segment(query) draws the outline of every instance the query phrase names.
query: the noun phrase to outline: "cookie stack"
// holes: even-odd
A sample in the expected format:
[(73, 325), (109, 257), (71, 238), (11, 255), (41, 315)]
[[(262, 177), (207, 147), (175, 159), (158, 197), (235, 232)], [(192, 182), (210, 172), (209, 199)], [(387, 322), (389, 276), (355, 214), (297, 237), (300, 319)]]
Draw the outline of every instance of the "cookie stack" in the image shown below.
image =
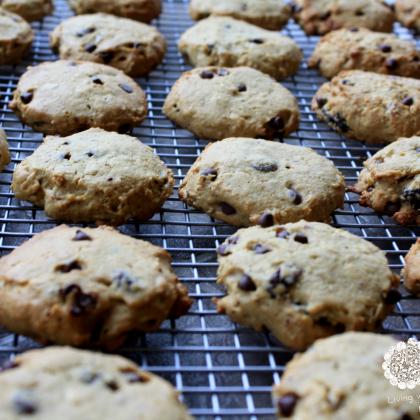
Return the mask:
[[(183, 73), (170, 89), (161, 110), (173, 122), (201, 139), (210, 141), (179, 185), (179, 198), (187, 205), (239, 229), (216, 249), (219, 265), (216, 282), (225, 287), (226, 295), (214, 301), (218, 312), (243, 325), (268, 333), (293, 351), (308, 351), (290, 361), (281, 383), (272, 390), (279, 418), (361, 418), (369, 403), (374, 417), (415, 418), (416, 413), (406, 400), (390, 408), (383, 404), (387, 389), (378, 361), (394, 340), (376, 333), (401, 297), (399, 277), (391, 271), (384, 252), (366, 240), (330, 225), (333, 212), (344, 205), (345, 178), (330, 159), (306, 147), (281, 142), (299, 129), (300, 113), (297, 98), (279, 82), (297, 74), (304, 55), (295, 41), (277, 32), (293, 17), (307, 35), (323, 35), (307, 64), (330, 81), (321, 86), (312, 101), (312, 112), (334, 130), (350, 138), (384, 147), (368, 160), (352, 190), (360, 195), (360, 203), (392, 216), (399, 224), (420, 224), (420, 55), (415, 46), (391, 33), (396, 13), (381, 0), (295, 0), (292, 5), (282, 0), (190, 0), (190, 16), (198, 22), (179, 37), (178, 50), (193, 69)], [(61, 225), (38, 234), (0, 260), (0, 324), (11, 331), (57, 347), (28, 352), (5, 364), (0, 372), (0, 411), (8, 419), (31, 415), (47, 418), (89, 418), (95, 408), (95, 418), (137, 418), (182, 420), (191, 418), (172, 386), (124, 358), (74, 349), (78, 347), (115, 351), (133, 333), (157, 331), (164, 320), (184, 316), (193, 302), (172, 268), (170, 254), (162, 248), (120, 233), (114, 226), (151, 219), (173, 193), (175, 176), (153, 150), (128, 133), (146, 119), (148, 112), (147, 96), (134, 78), (146, 76), (163, 61), (167, 46), (162, 33), (148, 24), (161, 13), (161, 0), (68, 0), (76, 15), (60, 23), (50, 34), (51, 47), (60, 59), (28, 68), (19, 81), (9, 106), (24, 124), (47, 136), (35, 152), (15, 166), (12, 183), (14, 196), (42, 208), (51, 220), (81, 225)], [(4, 0), (0, 9), (0, 64), (18, 64), (30, 48), (34, 33), (28, 23), (52, 12), (52, 2)], [(420, 244), (418, 240), (407, 255), (403, 274), (406, 288), (413, 294), (420, 294)], [(418, 28), (417, 4), (401, 0), (396, 5), (397, 18), (408, 27)], [(5, 134), (0, 130), (0, 169), (10, 162)]]

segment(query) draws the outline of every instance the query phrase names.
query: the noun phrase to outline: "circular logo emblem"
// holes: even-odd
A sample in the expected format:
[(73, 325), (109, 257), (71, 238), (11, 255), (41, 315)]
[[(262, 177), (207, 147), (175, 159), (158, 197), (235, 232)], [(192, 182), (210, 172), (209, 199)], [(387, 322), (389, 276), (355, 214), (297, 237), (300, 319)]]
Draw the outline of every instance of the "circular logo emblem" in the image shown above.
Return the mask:
[(384, 357), (384, 362), (382, 366), (384, 370), (384, 376), (390, 381), (391, 385), (396, 386), (401, 389), (413, 389), (415, 386), (420, 384), (420, 343), (411, 338), (406, 342), (400, 342), (390, 348)]

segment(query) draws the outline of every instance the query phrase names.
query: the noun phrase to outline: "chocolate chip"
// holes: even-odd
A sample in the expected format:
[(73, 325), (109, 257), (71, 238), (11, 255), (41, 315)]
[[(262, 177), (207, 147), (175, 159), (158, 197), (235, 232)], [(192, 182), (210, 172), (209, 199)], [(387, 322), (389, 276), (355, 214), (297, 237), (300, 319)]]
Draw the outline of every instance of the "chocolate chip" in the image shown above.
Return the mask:
[(391, 70), (396, 70), (398, 67), (398, 61), (396, 59), (390, 58), (385, 61), (385, 65), (387, 69), (393, 71)]
[(343, 118), (339, 112), (334, 115), (331, 114), (324, 109), (322, 109), (322, 113), (324, 114), (327, 119), (327, 121), (337, 129), (342, 132), (345, 133), (350, 130), (350, 129), (344, 117)]
[(20, 94), (20, 98), (23, 103), (26, 104), (30, 103), (33, 98), (33, 93), (31, 92), (23, 92)]
[(231, 215), (236, 214), (236, 209), (229, 204), (225, 202), (221, 202), (220, 205), (221, 211), (226, 215)]
[(0, 372), (2, 372), (8, 370), (13, 369), (19, 366), (19, 364), (14, 360), (6, 360), (0, 367)]
[(227, 256), (227, 255), (231, 254), (231, 250), (229, 245), (227, 244), (221, 244), (217, 249), (217, 253), (221, 256)]
[(389, 216), (392, 216), (400, 210), (401, 206), (402, 205), (398, 202), (391, 202), (387, 203), (384, 209), (384, 213)]
[(95, 84), (102, 85), (104, 84), (102, 80), (98, 77), (94, 77), (93, 76), (92, 81)]
[(276, 237), (281, 238), (279, 239), (284, 239), (290, 236), (290, 234), (286, 229), (285, 231), (282, 227), (281, 230), (280, 230), (276, 233)]
[(408, 106), (409, 106), (413, 105), (414, 101), (413, 97), (407, 96), (402, 100), (402, 104)]
[(76, 241), (90, 241), (93, 239), (84, 232), (80, 230), (76, 230), (76, 232), (75, 237), (71, 240)]
[(13, 405), (14, 409), (18, 414), (27, 415), (31, 415), (36, 413), (38, 409), (38, 407), (36, 403), (28, 396), (23, 393), (14, 395), (13, 401)]
[(119, 388), (119, 386), (117, 382), (113, 380), (108, 380), (110, 381), (105, 382), (106, 387), (109, 389), (114, 392), (118, 390)]
[(317, 325), (331, 329), (333, 329), (335, 333), (340, 333), (345, 332), (346, 328), (344, 324), (339, 322), (335, 323), (331, 322), (329, 318), (325, 316), (322, 316), (315, 320), (315, 322)]
[(219, 70), (218, 68), (217, 75), (222, 77), (225, 76), (229, 75), (229, 71), (228, 70), (224, 68), (220, 68)]
[(359, 30), (360, 29), (356, 27), (352, 27), (348, 29), (350, 32), (358, 32)]
[(396, 289), (390, 289), (387, 293), (384, 298), (384, 302), (387, 304), (393, 305), (400, 301), (401, 299), (401, 293)]
[(271, 250), (270, 248), (262, 244), (259, 244), (259, 243), (255, 245), (253, 249), (256, 254), (264, 254), (270, 252)]
[(200, 74), (200, 77), (203, 79), (212, 79), (214, 77), (214, 73), (211, 71), (207, 70), (203, 70)]
[(302, 233), (296, 233), (293, 239), (297, 242), (304, 244), (306, 244), (308, 243), (308, 239), (307, 236)]
[(279, 116), (275, 116), (265, 124), (266, 134), (266, 135), (270, 137), (282, 139), (284, 134), (284, 123), (283, 119)]
[(114, 53), (110, 51), (102, 51), (98, 53), (104, 63), (107, 63), (111, 62), (114, 56)]
[(111, 177), (106, 180), (109, 182), (113, 181), (113, 178)]
[(256, 290), (256, 286), (254, 282), (251, 277), (245, 274), (243, 274), (238, 283), (238, 286), (241, 290), (246, 291), (254, 291)]
[(238, 93), (239, 92), (243, 92), (247, 91), (247, 86), (243, 83), (239, 83), (237, 86)]
[(282, 284), (287, 287), (291, 286), (297, 282), (301, 276), (303, 272), (300, 268), (296, 267), (295, 265), (286, 263), (283, 267), (277, 270), (271, 277), (269, 281), (273, 289), (280, 284)]
[(85, 294), (79, 286), (75, 284), (71, 284), (58, 292), (63, 300), (66, 300), (69, 295), (72, 298), (71, 311), (70, 311), (72, 315), (77, 316), (81, 315), (90, 310), (96, 305), (97, 300), (93, 295)]
[(89, 157), (93, 157), (94, 155), (94, 153), (92, 152), (88, 152), (85, 154)]
[(206, 168), (202, 170), (200, 174), (205, 177), (207, 177), (211, 179), (213, 181), (217, 178), (218, 172), (216, 169), (210, 168)]
[(391, 46), (386, 44), (381, 44), (383, 45), (379, 45), (379, 48), (382, 52), (387, 53), (391, 52), (392, 51), (392, 47)]
[(412, 416), (406, 413), (401, 416), (401, 420), (413, 420)]
[(119, 87), (123, 90), (128, 93), (133, 93), (133, 88), (129, 85), (124, 83), (120, 83), (122, 84), (119, 84)]
[(291, 188), (289, 189), (288, 190), (288, 195), (290, 199), (291, 199), (293, 204), (298, 205), (302, 203), (302, 197), (297, 191), (292, 188)]
[(81, 270), (82, 268), (78, 261), (76, 260), (74, 260), (67, 264), (63, 264), (59, 265), (55, 268), (55, 271), (59, 271), (63, 273), (67, 273), (72, 271), (75, 270)]
[(61, 156), (61, 158), (66, 160), (70, 160), (71, 156), (71, 153), (69, 152), (66, 153)]
[(264, 212), (259, 218), (258, 223), (261, 227), (266, 228), (274, 225), (274, 218), (272, 214), (267, 212)]
[(278, 166), (276, 163), (262, 162), (263, 163), (252, 164), (252, 167), (256, 170), (262, 172), (274, 172), (278, 170)]
[(263, 44), (264, 42), (264, 40), (260, 38), (253, 38), (255, 39), (250, 39), (249, 42), (257, 44)]
[(420, 188), (416, 188), (418, 189), (405, 189), (402, 196), (403, 200), (409, 202), (415, 209), (419, 209), (420, 207)]
[(136, 282), (137, 279), (131, 275), (131, 274), (124, 270), (120, 270), (113, 275), (112, 280), (116, 286), (116, 287), (120, 289), (131, 290), (132, 285)]
[(323, 108), (328, 101), (324, 98), (320, 98), (316, 97), (316, 102), (319, 108)]
[(298, 395), (292, 392), (291, 392), (284, 395), (277, 400), (277, 404), (279, 412), (282, 416), (286, 417), (290, 417), (293, 413), (299, 397)]
[(85, 45), (84, 50), (89, 53), (91, 53), (95, 51), (97, 47), (95, 44), (90, 43)]
[(78, 37), (82, 37), (90, 33), (92, 33), (96, 30), (95, 29), (94, 27), (90, 27), (85, 29), (84, 29), (76, 33), (77, 38)]
[(365, 12), (364, 14), (364, 11), (360, 10), (357, 10), (355, 13), (356, 16), (364, 16)]
[(128, 133), (131, 129), (132, 128), (130, 124), (126, 123), (128, 124), (123, 124), (119, 126), (118, 131), (119, 134), (124, 134)]

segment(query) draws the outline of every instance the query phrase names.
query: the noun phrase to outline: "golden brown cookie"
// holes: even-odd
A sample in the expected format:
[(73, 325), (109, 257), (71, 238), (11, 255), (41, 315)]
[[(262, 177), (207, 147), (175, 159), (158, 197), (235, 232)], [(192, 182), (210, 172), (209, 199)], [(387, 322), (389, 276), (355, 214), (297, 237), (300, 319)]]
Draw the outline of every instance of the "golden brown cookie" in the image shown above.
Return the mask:
[(405, 266), (402, 272), (404, 279), (404, 284), (406, 288), (413, 294), (420, 295), (420, 238), (417, 238), (417, 241), (412, 246), (407, 254), (405, 258)]

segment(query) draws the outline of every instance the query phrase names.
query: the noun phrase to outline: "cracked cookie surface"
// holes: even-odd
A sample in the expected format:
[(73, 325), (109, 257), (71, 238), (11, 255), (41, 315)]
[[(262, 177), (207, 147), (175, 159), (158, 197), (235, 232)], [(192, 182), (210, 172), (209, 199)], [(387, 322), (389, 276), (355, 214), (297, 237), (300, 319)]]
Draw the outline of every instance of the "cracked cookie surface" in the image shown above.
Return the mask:
[(308, 35), (322, 35), (335, 29), (354, 27), (364, 27), (377, 32), (391, 32), (395, 16), (390, 7), (383, 0), (294, 0), (294, 18)]
[(248, 66), (259, 70), (277, 79), (283, 79), (297, 72), (302, 57), (302, 53), (297, 44), (290, 38), (272, 31), (268, 31), (251, 24), (227, 17), (210, 17), (199, 22), (184, 33), (181, 37), (178, 45), (180, 50), (192, 65), (199, 67), (210, 66), (223, 66), (227, 67)]
[(318, 70), (324, 76), (329, 79), (335, 76), (342, 70), (356, 69), (378, 73), (396, 75), (405, 77), (420, 78), (420, 53), (416, 49), (415, 44), (391, 34), (373, 32), (364, 28), (351, 28), (334, 31), (321, 38), (309, 62), (309, 66)]
[(420, 80), (405, 77), (393, 76), (355, 70), (349, 70), (341, 72), (329, 82), (322, 85), (312, 100), (312, 108), (316, 113), (319, 119), (328, 123), (332, 128), (345, 136), (372, 144), (383, 144), (390, 143), (401, 137), (410, 137), (420, 134), (420, 120), (418, 116), (420, 112)]
[(51, 347), (42, 349), (32, 350), (19, 355), (12, 361), (7, 362), (0, 370), (0, 408), (3, 420), (14, 420), (24, 418), (39, 420), (61, 419), (66, 420), (79, 418), (85, 420), (101, 419), (106, 420), (154, 420), (159, 419), (192, 420), (185, 407), (179, 400), (178, 392), (166, 381), (151, 373), (140, 370), (136, 364), (129, 360), (120, 356), (97, 353), (74, 349), (67, 347)]
[(175, 83), (165, 101), (163, 111), (170, 119), (180, 126), (187, 129), (199, 137), (211, 140), (219, 140), (230, 137), (268, 138), (266, 139), (282, 138), (298, 128), (300, 114), (296, 99), (292, 93), (269, 76), (257, 70), (247, 67), (224, 68), (220, 67), (204, 67), (185, 72)]
[(361, 172), (357, 183), (353, 189), (361, 195), (360, 201), (362, 205), (368, 206), (379, 212), (388, 214), (401, 224), (420, 224), (420, 137), (413, 137), (400, 139), (380, 150), (364, 163), (364, 168)]
[(130, 332), (157, 330), (165, 318), (183, 315), (191, 305), (186, 289), (178, 280), (170, 265), (170, 255), (160, 247), (126, 236), (109, 227), (80, 228), (61, 225), (38, 234), (0, 260), (0, 324), (15, 333), (29, 336), (41, 342), (84, 347), (99, 347), (111, 350), (121, 345)]
[(69, 59), (96, 62), (106, 64), (119, 69), (133, 77), (145, 76), (157, 66), (162, 60), (166, 50), (166, 41), (160, 32), (154, 27), (128, 19), (99, 13), (72, 17), (59, 24), (50, 35), (52, 48), (58, 51), (61, 59)]
[(191, 0), (189, 7), (191, 17), (195, 20), (206, 18), (210, 16), (229, 16), (235, 19), (246, 21), (255, 25), (263, 27), (272, 30), (279, 30), (287, 23), (291, 15), (291, 8), (289, 4), (282, 0)]
[(13, 175), (12, 188), (17, 198), (31, 202), (40, 207), (44, 208), (47, 215), (59, 221), (104, 223), (114, 225), (122, 224), (131, 218), (138, 220), (147, 220), (159, 209), (172, 192), (174, 182), (172, 173), (159, 158), (152, 149), (133, 137), (95, 128), (67, 137), (47, 136), (44, 141), (33, 154), (17, 165)]
[(135, 81), (121, 71), (106, 65), (89, 62), (60, 60), (53, 62), (46, 62), (34, 67), (30, 67), (20, 78), (12, 100), (9, 106), (19, 117), (22, 121), (37, 131), (47, 134), (58, 134), (64, 136), (93, 127), (99, 127), (109, 131), (125, 132), (145, 119), (147, 111), (147, 103), (145, 94)]
[(329, 222), (332, 211), (343, 205), (345, 183), (343, 177), (332, 162), (308, 148), (258, 139), (240, 138), (230, 138), (208, 145), (188, 172), (179, 189), (180, 198), (188, 204), (203, 210), (211, 216), (237, 226), (247, 226), (257, 224), (268, 225), (297, 221), (301, 219)]
[(257, 226), (239, 230), (218, 248), (219, 267), (217, 281), (227, 289), (227, 296), (217, 300), (217, 308), (220, 313), (225, 313), (234, 321), (260, 331), (265, 327), (285, 345), (293, 349), (304, 349), (319, 338), (351, 330), (371, 331), (378, 328), (400, 296), (397, 290), (399, 279), (390, 270), (384, 253), (370, 242), (339, 229), (317, 222), (300, 221), (295, 223), (264, 228)]
[(393, 337), (379, 334), (351, 332), (320, 340), (304, 353), (296, 355), (287, 365), (280, 384), (273, 387), (273, 400), (277, 410), (277, 418), (300, 419), (316, 418), (322, 420), (353, 419), (387, 420), (418, 419), (418, 406), (409, 402), (413, 400), (413, 391), (394, 388), (385, 377), (382, 367), (384, 356), (397, 342)]

